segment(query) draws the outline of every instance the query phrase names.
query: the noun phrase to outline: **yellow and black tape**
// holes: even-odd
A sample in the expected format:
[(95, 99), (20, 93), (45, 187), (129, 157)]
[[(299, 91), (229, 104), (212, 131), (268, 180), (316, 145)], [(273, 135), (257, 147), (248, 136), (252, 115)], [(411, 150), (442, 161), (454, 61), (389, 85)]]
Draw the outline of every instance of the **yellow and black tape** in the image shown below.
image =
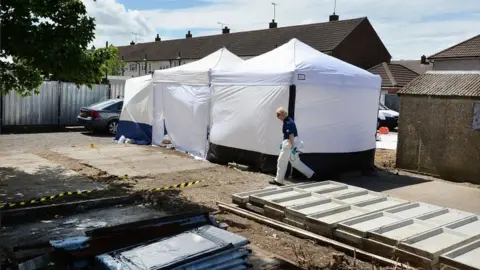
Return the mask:
[[(106, 191), (102, 189), (94, 189), (92, 190), (79, 191), (71, 192), (63, 192), (55, 195), (47, 196), (42, 197), (38, 199), (34, 199), (26, 201), (12, 202), (3, 203), (2, 205), (0, 202), (0, 209), (13, 208), (39, 204), (48, 201), (68, 196), (79, 195), (85, 195), (100, 191)], [(161, 187), (161, 188), (146, 189), (145, 191), (150, 192), (163, 191), (176, 189), (181, 188), (185, 188), (202, 182), (206, 180), (200, 180), (196, 181), (187, 182), (170, 186)]]

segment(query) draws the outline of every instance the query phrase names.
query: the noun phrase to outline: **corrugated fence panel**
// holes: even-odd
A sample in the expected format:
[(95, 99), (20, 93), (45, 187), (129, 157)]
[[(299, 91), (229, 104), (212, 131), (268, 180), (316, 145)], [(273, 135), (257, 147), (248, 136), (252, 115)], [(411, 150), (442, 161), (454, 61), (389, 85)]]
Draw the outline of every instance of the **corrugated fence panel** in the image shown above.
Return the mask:
[(111, 96), (109, 97), (113, 99), (118, 98), (123, 98), (125, 93), (124, 94), (125, 90), (124, 88), (125, 84), (124, 83), (122, 84), (110, 84), (111, 92)]
[(40, 93), (37, 95), (33, 94), (32, 96), (24, 97), (13, 91), (4, 96), (3, 101), (3, 118), (4, 116), (3, 124), (4, 126), (25, 125), (54, 125), (58, 123), (58, 97), (59, 93), (58, 82), (43, 82), (39, 89)]
[(108, 85), (92, 85), (91, 89), (84, 85), (79, 87), (72, 83), (62, 83), (61, 86), (60, 113), (60, 125), (76, 125), (77, 123), (76, 118), (78, 115), (81, 107), (88, 106), (101, 101), (108, 99)]

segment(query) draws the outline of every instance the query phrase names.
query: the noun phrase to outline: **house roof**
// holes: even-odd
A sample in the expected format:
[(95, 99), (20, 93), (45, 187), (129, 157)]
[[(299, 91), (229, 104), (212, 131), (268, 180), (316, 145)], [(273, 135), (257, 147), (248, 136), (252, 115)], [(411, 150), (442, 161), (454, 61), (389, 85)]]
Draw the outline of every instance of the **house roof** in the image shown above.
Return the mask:
[(473, 37), (456, 45), (455, 45), (435, 54), (429, 57), (429, 59), (455, 58), (478, 57), (480, 57), (480, 34)]
[(368, 71), (374, 74), (380, 75), (382, 79), (382, 87), (402, 87), (406, 85), (414, 79), (420, 75), (418, 73), (402, 65), (398, 64), (388, 63), (384, 62), (380, 64), (369, 69)]
[(262, 54), (286, 43), (292, 38), (296, 38), (318, 50), (323, 52), (328, 53), (335, 49), (352, 31), (358, 27), (360, 23), (368, 19), (365, 17), (354, 19), (312, 24), (259, 30), (215, 35), (144, 43), (118, 47), (120, 56), (126, 61), (134, 61), (143, 60), (147, 54), (147, 60), (175, 60), (179, 55), (183, 59), (199, 59), (218, 50), (224, 46), (233, 53), (239, 56), (254, 56)]
[(429, 63), (425, 64), (421, 64), (421, 61), (419, 60), (392, 60), (391, 63), (394, 64), (399, 64), (404, 66), (414, 71), (419, 74), (423, 74), (428, 71), (431, 70), (432, 70), (433, 64)]
[(403, 95), (441, 96), (464, 97), (480, 97), (480, 71), (428, 71), (428, 72), (418, 77), (398, 92), (398, 94)]

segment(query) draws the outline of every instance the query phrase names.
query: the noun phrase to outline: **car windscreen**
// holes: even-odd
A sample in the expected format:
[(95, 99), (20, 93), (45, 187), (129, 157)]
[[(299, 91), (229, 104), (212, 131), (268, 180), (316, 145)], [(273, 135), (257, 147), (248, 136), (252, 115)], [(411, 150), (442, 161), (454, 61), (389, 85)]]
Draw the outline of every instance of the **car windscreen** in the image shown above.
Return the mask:
[(382, 110), (391, 110), (389, 108), (384, 105), (380, 103), (379, 105), (379, 109)]
[(118, 102), (117, 100), (108, 100), (100, 102), (94, 104), (88, 107), (91, 109), (94, 110), (102, 110)]

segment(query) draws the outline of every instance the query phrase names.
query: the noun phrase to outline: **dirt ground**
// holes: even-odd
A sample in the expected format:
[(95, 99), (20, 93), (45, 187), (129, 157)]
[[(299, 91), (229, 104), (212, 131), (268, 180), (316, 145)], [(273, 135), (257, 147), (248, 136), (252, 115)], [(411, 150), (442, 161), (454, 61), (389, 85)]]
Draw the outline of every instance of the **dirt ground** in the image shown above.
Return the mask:
[[(209, 168), (181, 171), (136, 177), (112, 175), (86, 163), (60, 154), (50, 149), (58, 146), (85, 147), (92, 143), (97, 147), (111, 144), (112, 138), (106, 137), (96, 137), (92, 135), (74, 132), (69, 133), (0, 135), (0, 148), (7, 147), (16, 149), (20, 152), (30, 152), (89, 178), (93, 181), (108, 185), (114, 193), (118, 194), (119, 189), (125, 193), (166, 186), (191, 181), (206, 180), (202, 183), (183, 189), (164, 192), (144, 193), (145, 200), (151, 203), (158, 209), (167, 213), (175, 213), (199, 210), (213, 212), (218, 210), (216, 201), (231, 202), (231, 194), (266, 187), (273, 176), (257, 173), (242, 171), (224, 166), (216, 165)], [(356, 260), (354, 268), (353, 258), (345, 257), (344, 265), (329, 266), (333, 258), (340, 253), (329, 247), (321, 246), (306, 240), (301, 239), (237, 216), (225, 213), (218, 213), (216, 218), (228, 224), (230, 230), (246, 237), (256, 246), (293, 262), (307, 269), (375, 269), (371, 262), (363, 262)], [(395, 150), (378, 150), (376, 154), (376, 165), (385, 174), (396, 177), (395, 162)], [(188, 159), (189, 157), (173, 150), (144, 146), (151, 151), (158, 151), (166, 154), (179, 156)]]

